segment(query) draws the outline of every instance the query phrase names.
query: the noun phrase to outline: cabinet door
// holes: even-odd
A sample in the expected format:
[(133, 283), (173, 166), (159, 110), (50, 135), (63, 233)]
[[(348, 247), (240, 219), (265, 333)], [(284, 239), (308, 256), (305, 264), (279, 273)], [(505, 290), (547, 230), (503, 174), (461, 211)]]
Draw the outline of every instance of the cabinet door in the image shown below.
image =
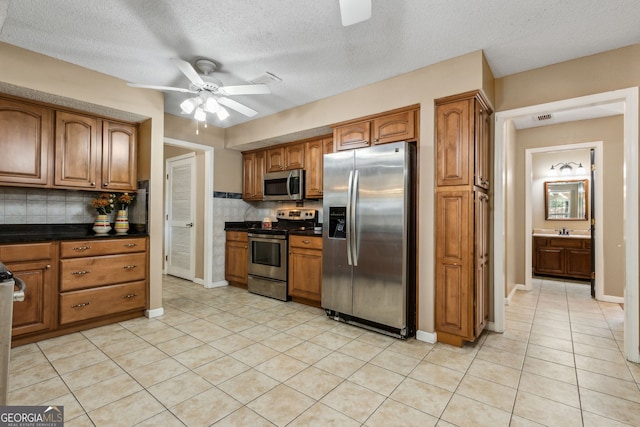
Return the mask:
[(415, 138), (415, 110), (387, 115), (373, 120), (373, 144), (381, 144), (400, 141), (410, 140)]
[(473, 320), (473, 301), (474, 295), (471, 291), (471, 254), (470, 237), (473, 230), (472, 217), (469, 212), (472, 208), (469, 191), (444, 191), (436, 193), (436, 280), (435, 293), (436, 305), (435, 309), (436, 329), (440, 331), (467, 339), (472, 339), (474, 331), (471, 327)]
[(99, 135), (98, 128), (100, 124), (98, 119), (81, 115), (64, 112), (56, 112), (55, 145), (55, 172), (54, 185), (65, 187), (86, 188), (90, 189), (97, 188), (96, 183), (100, 173), (98, 161), (100, 155), (98, 151), (100, 146), (98, 139)]
[(243, 189), (242, 198), (245, 200), (251, 200), (255, 195), (255, 172), (254, 174), (256, 154), (255, 152), (253, 153), (249, 153), (243, 154)]
[(475, 327), (475, 337), (479, 336), (482, 331), (488, 323), (489, 315), (489, 198), (487, 194), (479, 191), (475, 191), (475, 243), (475, 263), (476, 267), (474, 288), (475, 294), (475, 317), (474, 321)]
[(263, 200), (263, 179), (266, 167), (266, 151), (260, 151), (255, 153), (255, 160), (253, 173), (254, 175), (253, 179), (254, 185), (254, 200)]
[(322, 269), (322, 239), (318, 237), (296, 236), (291, 236), (290, 241), (288, 280), (289, 280), (289, 295), (303, 298), (320, 303), (321, 299)]
[(35, 105), (31, 105), (0, 98), (0, 151), (5, 160), (0, 166), (0, 184), (45, 186), (51, 184), (50, 172), (52, 171), (52, 156), (50, 152), (53, 146), (50, 141), (52, 133), (52, 113), (49, 109)]
[(591, 277), (591, 249), (566, 248), (565, 251), (566, 273), (567, 277), (590, 279)]
[(490, 116), (489, 112), (479, 101), (475, 100), (475, 121), (476, 125), (475, 136), (475, 185), (482, 188), (489, 189), (490, 165)]
[(24, 302), (15, 302), (13, 306), (13, 322), (12, 336), (16, 337), (33, 332), (44, 331), (55, 327), (55, 319), (56, 313), (54, 309), (56, 294), (56, 290), (53, 281), (54, 277), (51, 259), (20, 263), (8, 263), (7, 267), (17, 277), (23, 280), (26, 285), (25, 298)]
[(285, 170), (299, 169), (303, 169), (305, 166), (305, 144), (301, 143), (297, 144), (288, 145), (284, 147), (285, 159)]
[(244, 242), (231, 241), (227, 241), (225, 249), (225, 279), (229, 282), (237, 283), (246, 286), (248, 281), (248, 243)]
[(283, 147), (278, 147), (280, 148), (275, 148), (266, 150), (266, 172), (276, 172), (281, 171), (285, 169), (285, 152)]
[(323, 189), (323, 170), (324, 140), (306, 141), (305, 154), (305, 196), (308, 198), (321, 198)]
[(535, 272), (540, 274), (563, 275), (565, 274), (565, 249), (556, 247), (538, 247), (536, 250), (536, 268)]
[(472, 100), (464, 100), (448, 103), (436, 106), (436, 124), (437, 186), (470, 185), (469, 175), (471, 167), (470, 160), (471, 140), (470, 125), (472, 110)]
[(365, 121), (363, 122), (355, 123), (338, 127), (334, 129), (333, 138), (335, 142), (335, 147), (336, 151), (355, 149), (369, 146), (371, 138), (371, 121)]
[(137, 130), (135, 126), (116, 122), (103, 121), (102, 146), (102, 173), (101, 188), (110, 191), (135, 191), (137, 188)]

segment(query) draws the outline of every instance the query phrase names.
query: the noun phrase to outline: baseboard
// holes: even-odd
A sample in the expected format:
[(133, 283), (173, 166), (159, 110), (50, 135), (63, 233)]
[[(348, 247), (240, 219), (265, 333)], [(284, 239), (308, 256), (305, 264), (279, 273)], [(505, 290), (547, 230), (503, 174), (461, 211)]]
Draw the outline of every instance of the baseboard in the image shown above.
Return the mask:
[(193, 282), (200, 285), (204, 286), (204, 280), (200, 278), (193, 278), (192, 282)]
[(161, 316), (164, 314), (164, 310), (161, 306), (160, 308), (152, 309), (145, 310), (145, 316), (148, 318), (152, 318)]
[(525, 291), (526, 289), (525, 285), (520, 284), (516, 284), (512, 290), (506, 298), (505, 296), (504, 303), (506, 305), (510, 305), (511, 300), (514, 295), (516, 291), (521, 290)]
[(605, 302), (613, 303), (622, 304), (625, 302), (624, 297), (620, 297), (607, 295), (603, 295), (599, 297), (598, 296), (597, 300)]
[(218, 281), (204, 285), (204, 287), (208, 289), (221, 287), (230, 285), (229, 284), (228, 281), (224, 280), (219, 280), (221, 281)]
[(417, 331), (416, 332), (416, 338), (417, 340), (433, 344), (437, 342), (437, 336), (435, 332), (433, 333), (419, 330)]

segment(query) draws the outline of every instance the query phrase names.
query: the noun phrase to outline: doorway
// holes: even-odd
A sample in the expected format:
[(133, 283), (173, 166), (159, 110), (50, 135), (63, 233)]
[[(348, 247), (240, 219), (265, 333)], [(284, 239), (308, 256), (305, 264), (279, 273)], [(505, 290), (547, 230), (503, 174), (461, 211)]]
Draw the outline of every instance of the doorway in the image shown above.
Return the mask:
[(639, 88), (630, 88), (500, 112), (495, 114), (495, 156), (494, 171), (496, 183), (494, 197), (494, 329), (498, 332), (504, 331), (505, 317), (504, 303), (507, 286), (514, 286), (509, 279), (509, 270), (513, 268), (513, 254), (506, 251), (513, 215), (509, 191), (511, 191), (509, 179), (513, 179), (514, 169), (515, 119), (520, 117), (587, 108), (595, 106), (622, 104), (624, 113), (623, 126), (624, 152), (624, 181), (623, 214), (625, 275), (624, 276), (624, 304), (625, 308), (624, 333), (624, 353), (626, 358), (633, 362), (640, 362), (639, 296), (638, 235), (639, 216), (638, 211), (638, 110)]

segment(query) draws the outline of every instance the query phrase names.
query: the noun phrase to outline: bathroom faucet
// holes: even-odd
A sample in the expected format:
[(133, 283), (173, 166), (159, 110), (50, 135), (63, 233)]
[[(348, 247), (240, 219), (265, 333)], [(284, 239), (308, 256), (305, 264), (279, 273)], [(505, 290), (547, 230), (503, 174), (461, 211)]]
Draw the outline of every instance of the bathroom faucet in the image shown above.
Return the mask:
[(564, 228), (557, 230), (559, 231), (559, 235), (566, 235), (568, 236), (570, 231), (572, 230), (566, 229), (566, 227), (562, 227)]

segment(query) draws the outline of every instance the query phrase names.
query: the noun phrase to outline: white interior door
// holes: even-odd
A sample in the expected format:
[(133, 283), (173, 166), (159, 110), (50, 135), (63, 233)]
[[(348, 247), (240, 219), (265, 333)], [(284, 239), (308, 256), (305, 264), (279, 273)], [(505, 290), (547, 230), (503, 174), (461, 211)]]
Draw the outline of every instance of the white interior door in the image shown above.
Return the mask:
[(166, 270), (168, 274), (191, 280), (195, 277), (195, 197), (195, 155), (188, 155), (188, 157), (168, 158), (166, 167), (167, 175), (167, 205), (166, 210), (167, 234), (165, 254), (166, 258)]

